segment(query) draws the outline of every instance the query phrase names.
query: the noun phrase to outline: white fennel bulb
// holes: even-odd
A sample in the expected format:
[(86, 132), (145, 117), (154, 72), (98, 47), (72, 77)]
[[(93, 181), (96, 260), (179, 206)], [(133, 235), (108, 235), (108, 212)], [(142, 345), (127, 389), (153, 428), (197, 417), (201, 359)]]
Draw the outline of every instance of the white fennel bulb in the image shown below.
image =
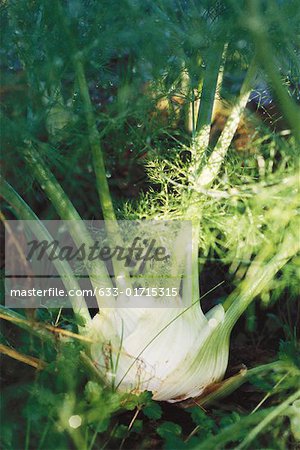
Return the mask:
[(204, 315), (198, 303), (188, 308), (179, 307), (159, 308), (103, 308), (93, 319), (90, 325), (89, 332), (93, 339), (91, 351), (93, 360), (108, 382), (122, 391), (138, 393), (148, 390), (153, 392), (153, 399), (174, 402), (201, 395), (206, 386), (223, 378), (227, 366), (229, 349), (229, 333), (224, 332), (224, 311), (221, 305), (216, 306), (208, 314)]

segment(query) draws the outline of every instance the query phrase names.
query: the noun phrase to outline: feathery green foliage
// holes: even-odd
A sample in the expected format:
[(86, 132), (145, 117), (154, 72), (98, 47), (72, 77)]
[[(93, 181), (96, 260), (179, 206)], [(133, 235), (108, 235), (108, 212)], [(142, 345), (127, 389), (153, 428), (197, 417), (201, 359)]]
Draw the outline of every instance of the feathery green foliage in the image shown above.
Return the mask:
[[(299, 326), (299, 159), (299, 40), (300, 8), (297, 0), (203, 1), (73, 0), (36, 1), (6, 0), (1, 3), (1, 45), (2, 67), (1, 138), (5, 156), (3, 175), (12, 185), (3, 184), (3, 218), (75, 219), (190, 219), (194, 225), (193, 282), (193, 301), (200, 301), (205, 310), (216, 304), (224, 304), (227, 325), (221, 329), (225, 342), (233, 326), (247, 307), (246, 314), (233, 331), (228, 377), (234, 376), (182, 409), (152, 400), (150, 393), (121, 393), (110, 388), (91, 358), (89, 341), (63, 332), (78, 333), (85, 323), (69, 311), (35, 310), (33, 318), (1, 307), (0, 316), (3, 321), (1, 350), (4, 354), (2, 444), (3, 449), (68, 449), (139, 448), (152, 449), (297, 448), (299, 412), (299, 343), (297, 333)], [(245, 151), (236, 150), (234, 138), (240, 122), (246, 123)], [(220, 98), (227, 106), (220, 136), (215, 131)], [(88, 239), (84, 225), (80, 223), (73, 233), (76, 239)], [(260, 96), (255, 112), (246, 109), (247, 101)], [(23, 364), (21, 356), (44, 370), (37, 370)], [(234, 367), (242, 363), (252, 368), (245, 374)], [(104, 267), (98, 267), (98, 272), (107, 284)], [(60, 328), (56, 336), (48, 325)], [(85, 320), (89, 321), (89, 313), (84, 309)], [(59, 268), (69, 273), (69, 267)]]

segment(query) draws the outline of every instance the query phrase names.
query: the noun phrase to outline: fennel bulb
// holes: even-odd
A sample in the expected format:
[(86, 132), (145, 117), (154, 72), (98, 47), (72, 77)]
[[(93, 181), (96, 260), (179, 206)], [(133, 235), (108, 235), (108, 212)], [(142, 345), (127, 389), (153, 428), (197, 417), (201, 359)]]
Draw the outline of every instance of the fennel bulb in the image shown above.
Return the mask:
[(91, 350), (92, 357), (98, 368), (107, 380), (115, 387), (122, 391), (137, 393), (147, 390), (152, 391), (154, 400), (164, 400), (175, 402), (200, 395), (207, 386), (223, 378), (227, 366), (229, 349), (229, 333), (222, 333), (225, 315), (223, 307), (219, 305), (213, 308), (208, 314), (204, 315), (198, 303), (188, 308), (177, 307), (171, 308), (104, 308), (92, 320), (89, 326), (89, 333), (94, 341)]

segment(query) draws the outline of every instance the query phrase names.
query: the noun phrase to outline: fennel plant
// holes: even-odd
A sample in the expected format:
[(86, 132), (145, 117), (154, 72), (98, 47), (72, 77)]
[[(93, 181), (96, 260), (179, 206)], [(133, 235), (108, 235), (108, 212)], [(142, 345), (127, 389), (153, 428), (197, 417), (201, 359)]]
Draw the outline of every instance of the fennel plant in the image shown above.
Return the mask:
[[(299, 168), (292, 154), (299, 145), (299, 110), (282, 81), (274, 59), (266, 56), (273, 53), (267, 29), (257, 27), (263, 20), (256, 1), (250, 2), (248, 19), (243, 16), (240, 8), (227, 1), (224, 9), (218, 4), (184, 9), (180, 2), (176, 12), (172, 11), (173, 2), (155, 5), (137, 12), (131, 4), (131, 14), (150, 17), (146, 25), (148, 32), (153, 24), (158, 35), (161, 31), (162, 23), (173, 40), (173, 47), (166, 42), (161, 50), (169, 63), (167, 68), (164, 60), (154, 72), (149, 88), (156, 95), (160, 86), (170, 94), (179, 89), (185, 100), (184, 115), (192, 117), (192, 132), (183, 137), (172, 136), (170, 149), (155, 150), (155, 141), (143, 141), (140, 146), (147, 149), (146, 166), (152, 189), (140, 196), (136, 204), (126, 203), (121, 210), (111, 195), (107, 148), (113, 133), (122, 135), (123, 120), (133, 110), (135, 82), (125, 77), (117, 86), (116, 109), (121, 109), (115, 117), (95, 109), (86, 66), (93, 73), (88, 58), (100, 49), (103, 69), (111, 57), (107, 34), (102, 35), (108, 49), (101, 46), (101, 34), (97, 37), (97, 20), (84, 19), (83, 3), (54, 1), (50, 8), (49, 2), (41, 1), (39, 5), (7, 4), (7, 19), (9, 27), (15, 27), (14, 55), (23, 67), (28, 87), (27, 110), (15, 113), (21, 117), (20, 133), (15, 133), (13, 119), (7, 118), (7, 128), (12, 134), (8, 147), (17, 148), (26, 172), (48, 200), (51, 214), (67, 221), (72, 238), (77, 245), (93, 241), (78, 211), (76, 195), (68, 196), (67, 188), (52, 169), (53, 158), (59, 166), (65, 140), (84, 149), (92, 167), (88, 175), (88, 185), (95, 186), (99, 201), (94, 210), (106, 222), (109, 233), (120, 243), (117, 218), (163, 220), (188, 220), (192, 222), (192, 263), (189, 269), (192, 279), (191, 290), (182, 282), (182, 295), (176, 308), (121, 308), (110, 306), (111, 298), (105, 298), (106, 308), (100, 308), (103, 300), (99, 298), (99, 312), (92, 317), (81, 296), (72, 300), (72, 307), (79, 322), (77, 330), (87, 345), (82, 354), (83, 362), (101, 382), (118, 391), (138, 394), (151, 390), (154, 399), (176, 402), (204, 395), (206, 390), (223, 379), (227, 368), (231, 333), (238, 320), (256, 298), (268, 296), (273, 286), (295, 261), (299, 250), (299, 228), (297, 187), (299, 183)], [(273, 144), (284, 149), (281, 160), (263, 168), (260, 173), (238, 167), (230, 159), (231, 144), (246, 107), (251, 92), (257, 85), (262, 74), (268, 77), (291, 133), (288, 141)], [(213, 148), (210, 144), (214, 108), (225, 85), (224, 75), (236, 53), (233, 42), (242, 35), (230, 14), (246, 28), (254, 43), (247, 44), (245, 62), (239, 52), (237, 60), (242, 67), (242, 81), (237, 95), (231, 101), (230, 112), (224, 127)], [(227, 258), (235, 285), (228, 297), (204, 314), (201, 308), (201, 299), (205, 296), (199, 283), (202, 267), (198, 260), (207, 257), (211, 249)], [(5, 181), (0, 190), (16, 219), (37, 221), (36, 232), (41, 238), (49, 236), (41, 221), (12, 185)], [(112, 281), (103, 262), (95, 262), (91, 271), (91, 284), (100, 288), (113, 287)], [(113, 264), (114, 276), (124, 288), (132, 285), (131, 275), (125, 265), (114, 259)], [(66, 287), (79, 285), (68, 263), (57, 263), (56, 268)], [(54, 46), (47, 38), (42, 44), (42, 56), (35, 56), (31, 51), (47, 28), (55, 38)], [(138, 70), (147, 72), (147, 63), (140, 56), (131, 37), (124, 32), (126, 43), (138, 57)], [(51, 70), (37, 73), (37, 61), (46, 56), (53, 62)], [(110, 13), (99, 11), (95, 5), (96, 16), (102, 24), (111, 19)], [(35, 18), (35, 33), (29, 36), (27, 27), (30, 14)], [(74, 435), (73, 441), (78, 448), (84, 448), (82, 438)], [(156, 61), (156, 50), (151, 49), (148, 57), (152, 64)], [(3, 315), (19, 321), (16, 314), (3, 310)], [(69, 161), (65, 178), (71, 177), (72, 165)], [(81, 128), (83, 140), (76, 135), (77, 125)], [(146, 47), (147, 37), (141, 32), (141, 42)], [(66, 98), (73, 96), (75, 100), (71, 107)], [(291, 398), (295, 401), (300, 398), (298, 390)], [(204, 30), (201, 37), (196, 29), (201, 25)], [(116, 38), (116, 45), (121, 53), (122, 45)], [(142, 119), (151, 121), (148, 111)], [(58, 52), (57, 42), (64, 42)], [(141, 17), (140, 31), (145, 25)], [(268, 141), (262, 138), (261, 147)]]

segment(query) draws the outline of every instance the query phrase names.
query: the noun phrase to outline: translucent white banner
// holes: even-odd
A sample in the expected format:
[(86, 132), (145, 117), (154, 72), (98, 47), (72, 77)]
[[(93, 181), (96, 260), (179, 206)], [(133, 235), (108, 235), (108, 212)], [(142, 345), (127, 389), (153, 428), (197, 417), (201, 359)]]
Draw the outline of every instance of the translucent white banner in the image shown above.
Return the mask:
[[(89, 307), (169, 307), (188, 306), (190, 297), (186, 293), (191, 292), (192, 226), (190, 221), (143, 221), (42, 221), (6, 221), (5, 265), (6, 305), (14, 308), (55, 307), (72, 307), (73, 301), (85, 301)], [(184, 300), (182, 294), (183, 288), (185, 293)]]

